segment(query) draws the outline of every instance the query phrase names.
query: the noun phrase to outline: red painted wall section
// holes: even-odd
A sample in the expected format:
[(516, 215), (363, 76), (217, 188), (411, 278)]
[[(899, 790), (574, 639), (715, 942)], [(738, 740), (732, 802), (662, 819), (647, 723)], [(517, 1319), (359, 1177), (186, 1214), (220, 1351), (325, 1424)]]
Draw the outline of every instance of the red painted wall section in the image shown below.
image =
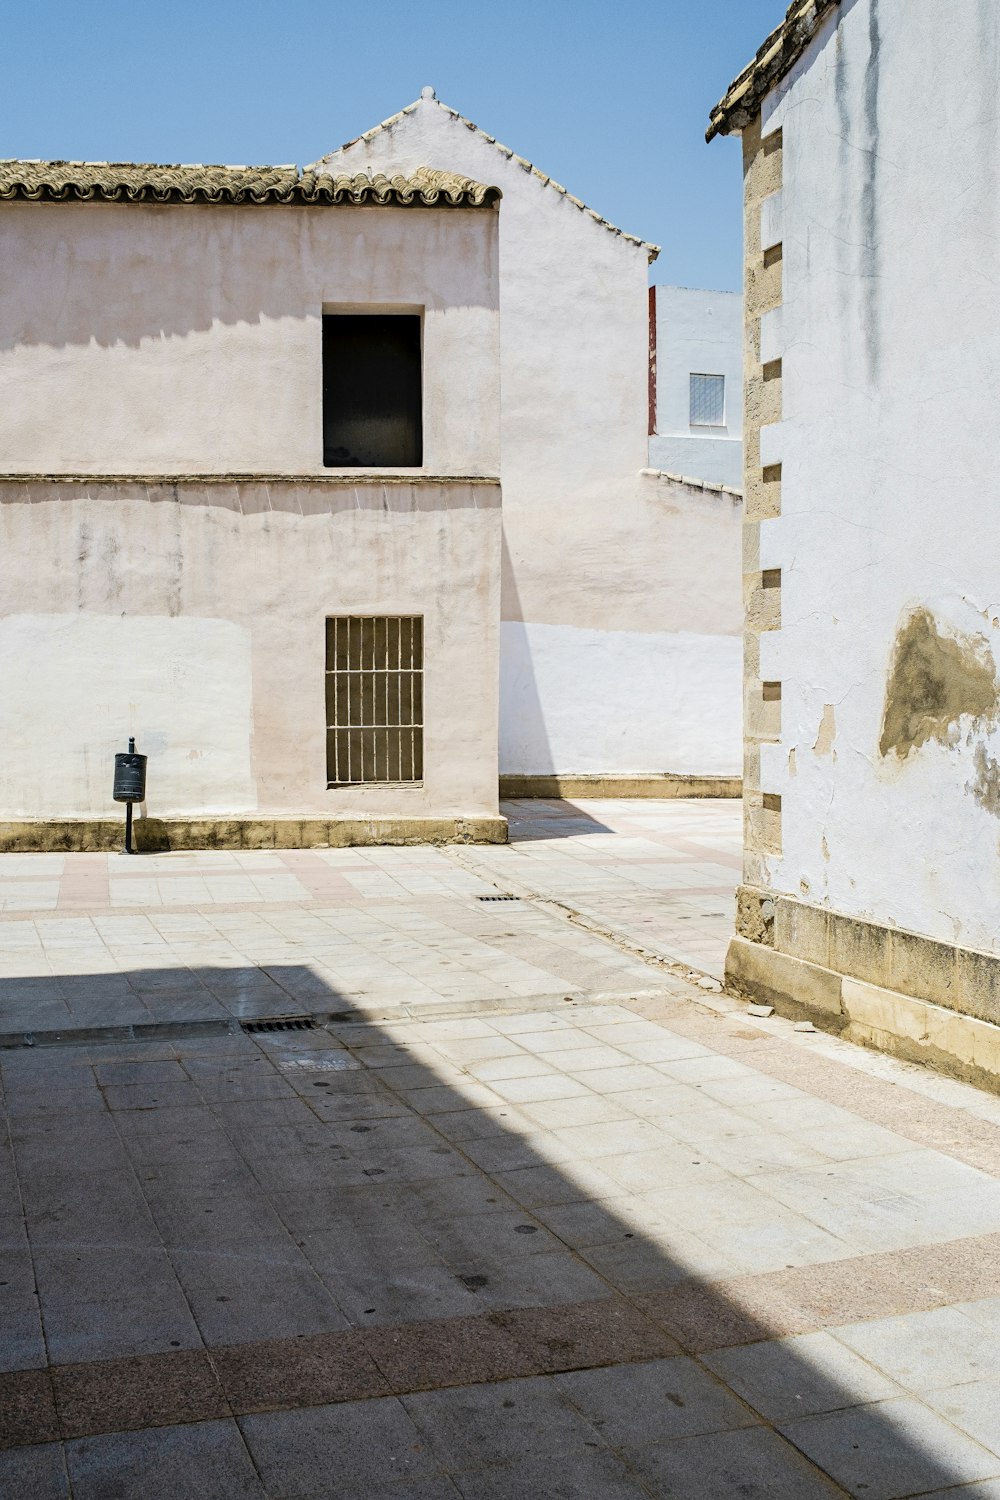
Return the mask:
[(656, 435), (657, 364), (656, 319), (656, 288), (653, 284), (649, 289), (649, 348), (648, 371), (648, 436)]

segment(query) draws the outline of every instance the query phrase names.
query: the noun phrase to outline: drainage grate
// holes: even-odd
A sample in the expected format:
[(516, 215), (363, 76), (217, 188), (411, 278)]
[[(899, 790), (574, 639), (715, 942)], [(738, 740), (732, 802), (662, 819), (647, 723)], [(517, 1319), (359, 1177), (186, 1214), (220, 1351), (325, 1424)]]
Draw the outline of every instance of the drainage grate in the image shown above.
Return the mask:
[(481, 902), (514, 902), (519, 901), (523, 898), (510, 894), (501, 894), (497, 895), (481, 895), (475, 898)]
[(266, 1018), (250, 1021), (241, 1022), (241, 1028), (246, 1034), (268, 1033), (311, 1030), (315, 1028), (315, 1020), (310, 1017), (282, 1017), (280, 1018)]

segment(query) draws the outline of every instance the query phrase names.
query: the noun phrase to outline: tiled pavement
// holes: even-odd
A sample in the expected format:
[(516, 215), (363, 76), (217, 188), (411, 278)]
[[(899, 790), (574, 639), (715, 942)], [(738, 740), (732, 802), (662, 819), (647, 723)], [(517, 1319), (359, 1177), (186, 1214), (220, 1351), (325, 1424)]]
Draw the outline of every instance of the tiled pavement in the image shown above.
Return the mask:
[[(352, 862), (288, 855), (283, 875), (254, 862), (216, 876), (212, 856), (148, 861), (126, 881), (294, 879), (311, 895), (216, 892), (191, 912), (135, 903), (108, 916), (94, 894), (109, 862), (59, 862), (49, 916), (10, 912), (0, 934), (35, 927), (4, 981), (3, 1005), (28, 1006), (24, 986), (40, 981), (38, 1032), (63, 1003), (73, 1025), (109, 1025), (141, 1000), (148, 1024), (173, 1018), (178, 1035), (4, 1048), (0, 1064), (11, 1142), (0, 1151), (0, 1494), (17, 1498), (395, 1500), (639, 1497), (898, 1500), (909, 1495), (1000, 1498), (1000, 1100), (775, 1019), (750, 1019), (739, 1004), (687, 981), (677, 965), (641, 962), (636, 948), (695, 961), (670, 906), (693, 864), (714, 868), (705, 890), (723, 887), (730, 808), (622, 804), (585, 815), (539, 807), (515, 850), (375, 850)], [(232, 1013), (262, 1014), (279, 966), (314, 975), (311, 1010), (341, 1018), (306, 1031), (221, 1034)], [(487, 879), (545, 899), (472, 905)], [(679, 877), (662, 895), (634, 897), (655, 863)], [(619, 944), (594, 935), (626, 921), (636, 899), (646, 904)], [(663, 854), (627, 853), (655, 838)]]
[[(146, 855), (0, 855), (0, 1034), (351, 1010), (382, 1014), (387, 1009), (565, 993), (615, 992), (650, 983), (652, 970), (633, 951), (640, 946), (720, 976), (732, 918), (732, 893), (738, 878), (740, 819), (737, 803), (591, 803), (584, 807), (545, 802), (508, 804), (513, 842), (508, 846), (428, 847)], [(482, 900), (515, 890), (543, 901)], [(617, 947), (599, 934), (617, 932)], [(567, 922), (567, 905), (582, 920)]]

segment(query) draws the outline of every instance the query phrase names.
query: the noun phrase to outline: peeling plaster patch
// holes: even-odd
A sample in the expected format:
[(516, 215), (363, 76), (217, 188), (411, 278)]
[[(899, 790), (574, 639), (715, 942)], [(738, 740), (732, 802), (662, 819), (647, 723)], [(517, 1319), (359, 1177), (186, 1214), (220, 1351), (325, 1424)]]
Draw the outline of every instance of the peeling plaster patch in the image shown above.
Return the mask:
[(796, 748), (792, 747), (789, 751), (788, 760), (788, 770), (789, 778), (794, 778), (797, 774), (797, 761)]
[(828, 842), (825, 833), (822, 838), (821, 849), (822, 847), (822, 853), (824, 860), (828, 862), (830, 858), (830, 851)]
[(831, 755), (836, 733), (835, 713), (833, 704), (825, 704), (816, 740), (813, 746), (814, 753), (819, 756)]
[(984, 745), (980, 744), (976, 749), (975, 755), (976, 779), (966, 785), (978, 803), (995, 816), (1000, 817), (1000, 762), (989, 755)]
[(893, 750), (902, 760), (932, 737), (944, 745), (951, 742), (960, 717), (967, 715), (980, 719), (993, 715), (998, 707), (998, 688), (992, 656), (986, 638), (963, 635), (943, 635), (930, 611), (922, 607), (913, 610), (898, 631), (887, 689), (879, 751), (884, 758)]

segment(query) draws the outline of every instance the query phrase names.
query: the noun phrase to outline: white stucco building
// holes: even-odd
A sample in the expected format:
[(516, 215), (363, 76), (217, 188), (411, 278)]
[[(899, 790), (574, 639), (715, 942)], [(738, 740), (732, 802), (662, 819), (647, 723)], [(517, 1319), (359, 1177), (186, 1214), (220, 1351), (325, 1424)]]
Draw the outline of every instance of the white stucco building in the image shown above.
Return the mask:
[(742, 425), (743, 310), (741, 294), (661, 285), (650, 287), (650, 310), (653, 338), (652, 427), (649, 443), (649, 464), (660, 471), (741, 489), (743, 480)]
[(0, 461), (0, 693), (0, 847), (68, 847), (116, 842), (119, 816), (110, 796), (111, 759), (133, 733), (151, 762), (142, 838), (149, 845), (503, 836), (497, 786), (509, 793), (731, 794), (740, 790), (740, 495), (719, 485), (676, 481), (649, 464), (648, 266), (656, 248), (623, 233), (426, 91), (399, 115), (305, 169), (0, 162)]
[(0, 847), (99, 847), (118, 842), (121, 822), (111, 798), (112, 758), (132, 733), (150, 760), (144, 841), (148, 845), (315, 843), (432, 838), (503, 838), (496, 786), (500, 586), (498, 190), (446, 173), (415, 169), (405, 177), (325, 176), (284, 168), (180, 168), (9, 162), (0, 165), (0, 721)]
[(714, 113), (710, 133), (742, 131), (746, 180), (747, 426), (745, 581), (747, 612), (746, 868), (729, 974), (748, 991), (800, 1006), (825, 1024), (995, 1083), (1000, 1077), (1000, 518), (992, 498), (1000, 463), (1000, 279), (993, 273), (998, 228), (1000, 9), (970, 0), (798, 0)]
[(501, 652), (500, 763), (503, 788), (510, 793), (577, 793), (591, 787), (630, 792), (738, 792), (741, 742), (740, 496), (663, 479), (649, 467), (648, 268), (657, 248), (619, 230), (425, 89), (415, 104), (314, 164), (322, 172), (409, 172), (421, 164), (458, 171), (503, 189), (499, 259), (501, 326), (501, 471), (504, 493)]

